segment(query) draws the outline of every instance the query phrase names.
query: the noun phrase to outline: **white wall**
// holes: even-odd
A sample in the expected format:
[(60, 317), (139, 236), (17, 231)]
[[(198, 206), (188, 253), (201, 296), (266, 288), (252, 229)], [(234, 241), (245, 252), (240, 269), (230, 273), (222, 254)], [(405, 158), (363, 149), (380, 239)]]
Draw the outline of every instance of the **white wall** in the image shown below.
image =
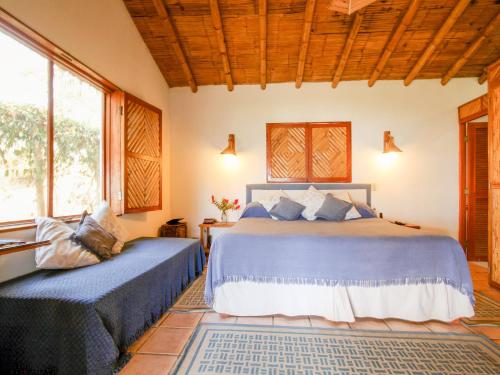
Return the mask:
[[(163, 117), (163, 210), (148, 213), (124, 215), (121, 219), (127, 227), (131, 238), (156, 235), (158, 227), (169, 217), (170, 209), (169, 172), (170, 158), (169, 118), (168, 111), (168, 87), (135, 26), (122, 0), (0, 0), (0, 6), (84, 63), (123, 89), (163, 110)], [(0, 281), (34, 270), (34, 261), (33, 252), (24, 252), (0, 257)], [(33, 231), (2, 233), (2, 237), (33, 239)]]
[[(228, 92), (224, 86), (201, 87), (195, 95), (187, 88), (174, 88), (169, 90), (169, 96), (172, 136), (172, 215), (186, 217), (190, 226), (190, 234), (197, 234), (196, 226), (205, 217), (218, 217), (218, 210), (209, 202), (211, 194), (245, 200), (245, 184), (266, 182), (265, 122), (331, 121), (352, 121), (353, 171), (353, 182), (375, 184), (373, 206), (390, 218), (416, 223), (455, 236), (457, 235), (458, 210), (458, 137), (457, 106), (486, 92), (486, 85), (481, 86), (472, 79), (453, 79), (445, 88), (436, 80), (416, 80), (408, 88), (400, 81), (380, 81), (372, 88), (368, 88), (366, 82), (343, 82), (334, 91), (329, 84), (305, 84), (297, 91), (292, 83), (271, 85), (263, 92), (258, 86), (236, 86), (234, 92)], [(391, 165), (381, 155), (384, 130), (390, 130), (397, 144), (403, 151)], [(226, 165), (220, 152), (226, 145), (228, 133), (235, 133), (238, 156), (236, 165)]]

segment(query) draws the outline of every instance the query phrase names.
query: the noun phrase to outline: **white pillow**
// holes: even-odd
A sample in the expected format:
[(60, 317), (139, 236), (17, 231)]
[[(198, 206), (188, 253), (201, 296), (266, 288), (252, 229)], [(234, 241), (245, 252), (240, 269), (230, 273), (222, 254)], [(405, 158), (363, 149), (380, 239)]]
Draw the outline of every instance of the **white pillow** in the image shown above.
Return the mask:
[(272, 209), (273, 206), (279, 202), (281, 197), (287, 197), (288, 199), (288, 195), (282, 190), (277, 190), (273, 191), (270, 191), (266, 194), (264, 198), (259, 199), (258, 202), (261, 203), (268, 212)]
[(109, 205), (105, 200), (100, 205), (91, 216), (100, 226), (115, 237), (117, 241), (113, 246), (112, 250), (112, 254), (119, 254), (123, 248), (124, 244), (127, 239), (128, 233), (124, 226), (120, 222), (113, 213)]
[[(346, 215), (345, 220), (350, 220), (355, 219), (363, 217), (362, 216), (355, 207), (353, 204), (353, 207), (348, 211)], [(352, 200), (349, 193), (347, 192), (344, 192), (340, 193), (334, 194), (334, 197), (345, 201), (352, 204)]]
[(53, 218), (42, 217), (38, 217), (34, 220), (37, 225), (36, 234), (36, 241), (43, 241), (47, 240), (52, 241), (50, 245), (37, 248), (35, 254), (36, 267), (43, 269), (66, 269), (82, 267), (99, 263), (97, 256), (87, 251), (80, 245), (68, 239), (75, 232), (69, 225)]
[(325, 194), (315, 188), (311, 185), (309, 188), (296, 198), (296, 201), (306, 207), (302, 213), (302, 216), (306, 219), (310, 221), (317, 219), (315, 213), (319, 210), (323, 203), (325, 199)]

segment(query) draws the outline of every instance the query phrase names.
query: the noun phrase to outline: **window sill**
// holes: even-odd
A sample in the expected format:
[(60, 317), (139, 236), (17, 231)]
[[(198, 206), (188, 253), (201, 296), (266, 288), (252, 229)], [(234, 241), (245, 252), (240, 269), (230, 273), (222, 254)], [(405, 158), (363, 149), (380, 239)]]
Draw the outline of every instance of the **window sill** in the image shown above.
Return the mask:
[[(8, 223), (0, 224), (0, 233), (5, 233), (26, 230), (33, 229), (37, 227), (33, 219), (32, 221), (28, 221), (13, 223)], [(81, 215), (73, 215), (75, 216), (70, 216), (54, 218), (62, 221), (66, 223), (74, 223), (80, 221)]]

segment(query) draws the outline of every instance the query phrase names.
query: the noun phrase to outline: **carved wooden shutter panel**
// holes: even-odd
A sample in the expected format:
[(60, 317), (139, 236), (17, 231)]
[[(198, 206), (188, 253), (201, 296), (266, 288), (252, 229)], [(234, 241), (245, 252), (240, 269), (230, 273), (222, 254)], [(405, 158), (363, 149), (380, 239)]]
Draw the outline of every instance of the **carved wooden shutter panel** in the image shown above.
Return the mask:
[(348, 121), (338, 123), (299, 123), (267, 124), (267, 182), (351, 182), (351, 125)]
[(306, 137), (306, 131), (305, 124), (296, 124), (288, 125), (275, 124), (267, 127), (267, 140), (268, 154), (273, 155), (268, 160), (268, 181), (279, 182), (303, 182), (307, 181)]
[(162, 208), (161, 185), (162, 166), (161, 159), (162, 152), (161, 137), (161, 110), (129, 94), (125, 94), (124, 107), (125, 136), (124, 165), (125, 176), (124, 191), (124, 213), (157, 210)]

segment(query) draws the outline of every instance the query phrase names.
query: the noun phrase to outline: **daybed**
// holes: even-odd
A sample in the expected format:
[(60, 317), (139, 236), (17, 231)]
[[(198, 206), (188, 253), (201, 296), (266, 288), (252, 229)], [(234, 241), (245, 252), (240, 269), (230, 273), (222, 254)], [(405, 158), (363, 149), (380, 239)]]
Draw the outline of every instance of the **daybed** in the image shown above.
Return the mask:
[(116, 366), (121, 353), (168, 309), (183, 289), (202, 271), (206, 259), (198, 240), (171, 238), (142, 238), (127, 243), (121, 254), (96, 265), (72, 270), (40, 271), (0, 284), (0, 374), (111, 374)]

